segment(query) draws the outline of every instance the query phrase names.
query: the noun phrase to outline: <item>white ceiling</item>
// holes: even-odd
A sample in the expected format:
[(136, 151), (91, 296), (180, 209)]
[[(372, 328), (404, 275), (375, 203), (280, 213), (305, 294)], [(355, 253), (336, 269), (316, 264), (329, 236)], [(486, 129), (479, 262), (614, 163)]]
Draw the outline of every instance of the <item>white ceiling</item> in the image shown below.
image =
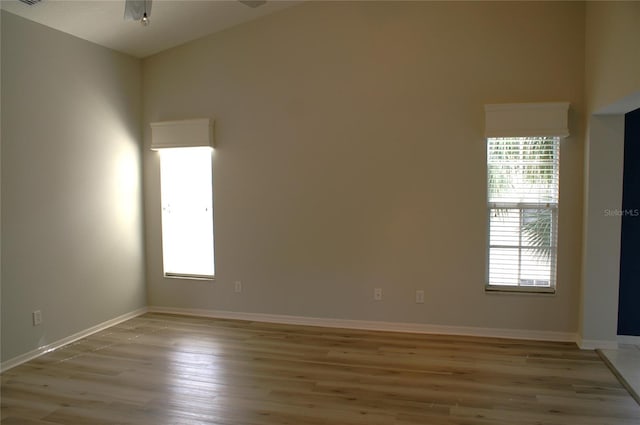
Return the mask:
[(149, 25), (145, 27), (138, 22), (123, 19), (125, 0), (45, 0), (33, 6), (28, 6), (16, 0), (1, 0), (1, 8), (11, 13), (92, 42), (141, 58), (201, 37), (291, 6), (300, 0), (287, 1), (271, 0), (256, 8), (251, 8), (235, 0), (153, 0)]

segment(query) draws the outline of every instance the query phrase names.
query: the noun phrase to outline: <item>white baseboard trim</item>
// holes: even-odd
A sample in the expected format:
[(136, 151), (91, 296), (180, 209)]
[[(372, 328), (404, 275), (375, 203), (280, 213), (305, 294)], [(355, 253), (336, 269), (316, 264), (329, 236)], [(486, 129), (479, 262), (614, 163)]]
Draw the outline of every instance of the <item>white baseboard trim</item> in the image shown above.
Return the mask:
[(580, 349), (586, 350), (607, 349), (618, 349), (618, 342), (615, 340), (589, 340), (578, 338), (577, 343)]
[(618, 334), (617, 339), (618, 344), (633, 345), (640, 345), (640, 336), (619, 335)]
[(46, 345), (13, 358), (3, 362), (0, 365), (0, 374), (10, 369), (44, 354), (53, 351), (66, 345), (118, 324), (135, 317), (142, 315), (148, 311), (147, 306), (136, 310), (106, 321), (97, 325)]
[(297, 316), (238, 312), (214, 310), (179, 308), (155, 306), (149, 306), (148, 312), (175, 314), (204, 317), (274, 323), (352, 329), (414, 333), (471, 336), (546, 341), (577, 342), (577, 334), (565, 332), (488, 328), (451, 326), (396, 322), (372, 321), (342, 319), (337, 319)]

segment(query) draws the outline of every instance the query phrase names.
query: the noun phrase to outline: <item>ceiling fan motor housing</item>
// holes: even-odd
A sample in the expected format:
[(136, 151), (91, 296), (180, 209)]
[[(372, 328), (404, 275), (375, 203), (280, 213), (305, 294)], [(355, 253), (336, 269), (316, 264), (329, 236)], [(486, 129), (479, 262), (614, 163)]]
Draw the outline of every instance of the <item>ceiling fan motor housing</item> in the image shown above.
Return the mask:
[(125, 7), (124, 16), (125, 20), (134, 20), (139, 21), (145, 18), (149, 18), (151, 14), (152, 0), (125, 0)]

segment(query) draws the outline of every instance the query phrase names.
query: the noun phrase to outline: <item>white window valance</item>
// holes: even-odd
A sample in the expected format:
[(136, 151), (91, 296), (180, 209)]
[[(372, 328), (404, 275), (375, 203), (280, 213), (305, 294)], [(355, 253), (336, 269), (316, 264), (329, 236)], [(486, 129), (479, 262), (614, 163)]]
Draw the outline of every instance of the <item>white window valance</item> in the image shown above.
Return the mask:
[(569, 102), (552, 102), (550, 103), (524, 103), (502, 104), (485, 104), (485, 137), (489, 138), (506, 137), (521, 137), (554, 136), (563, 138), (569, 136), (568, 121)]
[(200, 119), (195, 119), (175, 121), (167, 121), (151, 123), (152, 135), (151, 149), (154, 150), (166, 148), (195, 147), (214, 147), (213, 128), (213, 120), (209, 118), (204, 118)]

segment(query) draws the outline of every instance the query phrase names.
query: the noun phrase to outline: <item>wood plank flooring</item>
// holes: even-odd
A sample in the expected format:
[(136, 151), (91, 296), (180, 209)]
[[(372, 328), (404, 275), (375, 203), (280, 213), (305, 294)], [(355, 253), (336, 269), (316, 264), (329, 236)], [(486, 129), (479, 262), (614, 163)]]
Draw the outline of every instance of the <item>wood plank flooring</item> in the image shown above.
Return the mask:
[(414, 425), (418, 424), (453, 425), (521, 424), (526, 425), (640, 425), (640, 408), (594, 351), (577, 350), (574, 344), (333, 329), (155, 314), (145, 314), (35, 359), (1, 374), (1, 422), (6, 425), (111, 425), (115, 424), (186, 425), (266, 425), (281, 424), (310, 425)]

